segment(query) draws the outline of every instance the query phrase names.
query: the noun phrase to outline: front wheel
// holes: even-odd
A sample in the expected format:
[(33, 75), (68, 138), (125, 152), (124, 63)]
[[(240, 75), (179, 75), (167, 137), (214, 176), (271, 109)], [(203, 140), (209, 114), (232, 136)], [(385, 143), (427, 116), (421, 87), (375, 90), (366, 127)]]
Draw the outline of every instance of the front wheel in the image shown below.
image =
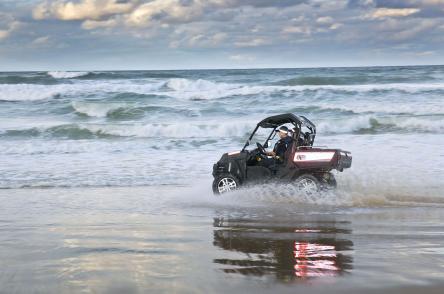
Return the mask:
[(212, 187), (215, 194), (221, 194), (235, 190), (239, 188), (240, 184), (239, 180), (235, 177), (231, 175), (227, 174), (223, 175), (220, 175), (214, 179)]
[(294, 182), (298, 190), (307, 196), (311, 196), (317, 194), (321, 190), (321, 186), (317, 178), (312, 175), (308, 174), (304, 174), (296, 178), (295, 182)]

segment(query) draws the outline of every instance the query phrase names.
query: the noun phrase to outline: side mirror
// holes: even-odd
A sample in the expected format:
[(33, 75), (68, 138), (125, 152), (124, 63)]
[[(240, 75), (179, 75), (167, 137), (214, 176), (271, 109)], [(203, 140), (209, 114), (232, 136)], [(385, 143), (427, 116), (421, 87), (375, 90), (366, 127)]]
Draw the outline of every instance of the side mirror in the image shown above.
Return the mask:
[(249, 146), (250, 145), (250, 141), (247, 141), (245, 145), (245, 146)]
[(269, 143), (267, 140), (264, 145), (264, 148), (268, 148), (269, 147)]

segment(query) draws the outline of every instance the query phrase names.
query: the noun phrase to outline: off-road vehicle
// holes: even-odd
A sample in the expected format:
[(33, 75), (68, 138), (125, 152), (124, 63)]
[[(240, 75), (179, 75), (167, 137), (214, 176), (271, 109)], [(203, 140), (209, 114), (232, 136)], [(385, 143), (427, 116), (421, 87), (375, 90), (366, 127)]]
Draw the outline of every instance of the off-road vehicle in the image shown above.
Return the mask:
[[(350, 152), (337, 149), (313, 146), (316, 134), (316, 126), (306, 117), (287, 113), (266, 118), (259, 122), (242, 149), (238, 151), (223, 154), (221, 158), (213, 167), (213, 175), (214, 179), (212, 187), (215, 194), (220, 194), (237, 189), (243, 185), (273, 181), (279, 181), (292, 182), (305, 193), (312, 194), (324, 189), (336, 188), (336, 180), (331, 171), (336, 170), (341, 172), (345, 169), (351, 167), (352, 157)], [(284, 124), (289, 130), (288, 135), (292, 139), (283, 157), (275, 160), (275, 164), (266, 167), (263, 163), (268, 158), (266, 149), (276, 136), (276, 130)], [(263, 144), (256, 142), (256, 148), (250, 150), (246, 149), (251, 143), (258, 130), (270, 131)]]

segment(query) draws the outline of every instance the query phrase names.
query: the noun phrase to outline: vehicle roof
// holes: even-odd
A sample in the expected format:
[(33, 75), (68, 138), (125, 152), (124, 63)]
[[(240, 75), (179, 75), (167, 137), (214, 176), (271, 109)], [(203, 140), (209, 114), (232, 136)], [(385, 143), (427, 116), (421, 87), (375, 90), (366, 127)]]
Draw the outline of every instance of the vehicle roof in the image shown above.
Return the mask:
[(296, 125), (304, 125), (311, 129), (312, 129), (314, 132), (316, 128), (314, 124), (304, 116), (298, 116), (291, 113), (284, 113), (286, 114), (282, 114), (269, 117), (264, 119), (260, 122), (259, 121), (258, 126), (265, 128), (275, 128), (283, 124), (288, 123), (292, 123)]

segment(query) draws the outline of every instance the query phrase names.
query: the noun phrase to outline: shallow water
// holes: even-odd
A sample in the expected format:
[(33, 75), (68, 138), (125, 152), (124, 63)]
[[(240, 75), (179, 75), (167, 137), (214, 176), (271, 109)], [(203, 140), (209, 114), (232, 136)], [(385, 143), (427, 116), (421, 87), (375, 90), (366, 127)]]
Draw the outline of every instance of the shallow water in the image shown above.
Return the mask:
[(382, 291), (414, 286), (422, 288), (442, 286), (444, 279), (444, 209), (437, 207), (376, 207), (318, 206), (287, 201), (288, 196), (276, 195), (271, 202), (259, 200), (247, 206), (240, 192), (238, 196), (241, 204), (237, 205), (233, 198), (217, 198), (195, 188), (144, 188), (39, 189), (0, 190), (0, 200), (3, 205), (0, 211), (0, 259), (3, 265), (0, 270), (0, 284), (4, 293), (76, 293), (80, 292), (113, 293), (175, 292), (180, 293), (226, 293), (226, 291), (267, 293), (276, 291), (289, 292), (299, 291), (316, 293), (330, 292)]

